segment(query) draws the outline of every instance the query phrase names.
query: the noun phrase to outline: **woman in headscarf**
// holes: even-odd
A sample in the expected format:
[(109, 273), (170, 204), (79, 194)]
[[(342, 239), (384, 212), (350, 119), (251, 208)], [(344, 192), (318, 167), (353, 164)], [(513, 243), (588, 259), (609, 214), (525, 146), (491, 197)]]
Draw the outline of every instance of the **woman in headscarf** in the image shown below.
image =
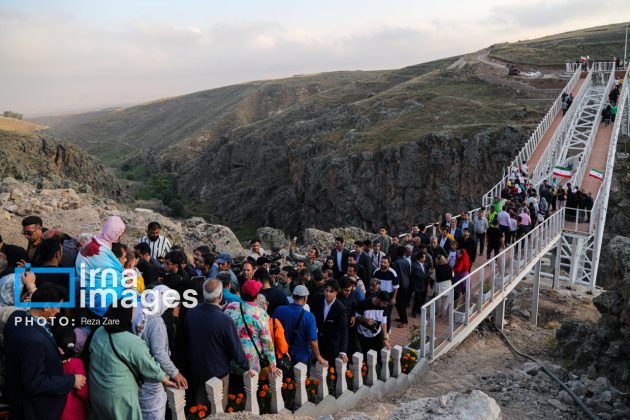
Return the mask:
[[(168, 308), (165, 298), (165, 293), (170, 289), (164, 285), (159, 285), (146, 292), (146, 303), (142, 312), (142, 319), (136, 329), (138, 336), (144, 340), (153, 357), (167, 374), (180, 388), (187, 389), (188, 385), (186, 380), (172, 361), (170, 356), (168, 336), (166, 326), (162, 316)], [(167, 397), (165, 390), (161, 383), (151, 382), (144, 382), (141, 387), (139, 397), (143, 420), (163, 420), (165, 416)]]
[[(98, 236), (94, 237), (81, 248), (75, 263), (76, 270), (85, 287), (86, 303), (91, 312), (102, 317), (114, 300), (120, 299), (124, 289), (122, 272), (124, 267), (112, 251), (113, 243), (121, 241), (125, 231), (125, 225), (119, 216), (110, 216), (104, 224), (101, 232)], [(106, 293), (110, 290), (115, 290), (115, 297), (110, 293)]]
[(89, 348), (90, 352), (90, 364), (89, 377), (91, 412), (90, 419), (116, 419), (141, 420), (142, 416), (138, 395), (140, 385), (144, 382), (156, 383), (160, 386), (178, 386), (170, 380), (159, 364), (152, 356), (144, 341), (131, 332), (132, 327), (133, 307), (123, 308), (123, 299), (110, 306), (103, 319), (103, 325), (94, 334)]

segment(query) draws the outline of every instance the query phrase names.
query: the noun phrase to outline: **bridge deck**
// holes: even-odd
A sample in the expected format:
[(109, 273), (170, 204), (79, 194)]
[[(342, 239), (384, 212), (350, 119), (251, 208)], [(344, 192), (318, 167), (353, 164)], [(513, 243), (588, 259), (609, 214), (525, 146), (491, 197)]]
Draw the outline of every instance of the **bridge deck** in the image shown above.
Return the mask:
[[(539, 144), (534, 151), (527, 164), (530, 171), (534, 170), (545, 151), (558, 126), (559, 126), (563, 118), (562, 112), (559, 113), (546, 131)], [(583, 73), (571, 92), (575, 97), (584, 83), (587, 73)]]

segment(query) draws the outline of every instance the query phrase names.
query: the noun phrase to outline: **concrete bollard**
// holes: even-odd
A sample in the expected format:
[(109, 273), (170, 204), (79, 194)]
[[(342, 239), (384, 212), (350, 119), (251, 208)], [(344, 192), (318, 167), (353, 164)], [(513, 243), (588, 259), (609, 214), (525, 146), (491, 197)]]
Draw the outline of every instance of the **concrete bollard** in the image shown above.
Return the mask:
[(327, 376), (328, 369), (319, 362), (317, 362), (316, 365), (315, 373), (317, 381), (319, 382), (317, 392), (318, 398), (323, 399), (330, 394), (328, 394)]
[(273, 414), (277, 414), (285, 408), (284, 402), (282, 394), (282, 372), (280, 372), (278, 376), (273, 375), (275, 374), (270, 369), (269, 376), (269, 385), (271, 392), (271, 411)]
[(353, 391), (356, 391), (363, 386), (362, 368), (363, 362), (363, 354), (357, 351), (352, 357), (352, 364), (351, 371), (353, 375), (352, 388)]
[(245, 411), (256, 415), (260, 415), (260, 410), (257, 398), (259, 376), (258, 372), (254, 377), (250, 377), (247, 373), (243, 375), (244, 387), (246, 395), (246, 400)]
[(303, 363), (298, 363), (293, 367), (294, 375), (294, 380), (297, 387), (296, 392), (295, 399), (296, 409), (299, 408), (307, 402), (308, 402), (308, 396), (306, 388), (307, 370), (307, 366)]
[(222, 380), (215, 377), (210, 379), (205, 383), (205, 387), (207, 395), (208, 400), (210, 404), (210, 411), (212, 415), (224, 413), (223, 406), (223, 397), (224, 393), (223, 384)]
[(366, 380), (366, 385), (371, 386), (376, 382), (377, 378), (376, 368), (378, 359), (378, 353), (374, 350), (369, 350), (367, 353), (367, 364), (368, 370)]
[(346, 363), (340, 358), (335, 358), (335, 369), (337, 377), (336, 378), (336, 387), (335, 389), (336, 397), (340, 397), (343, 393), (347, 391), (347, 384), (345, 379), (347, 367), (347, 363)]
[(395, 345), (392, 350), (391, 355), (393, 362), (393, 366), (391, 374), (393, 377), (397, 378), (400, 376), (401, 372), (401, 360), (403, 348), (399, 345)]
[(171, 420), (185, 420), (186, 418), (185, 407), (186, 403), (185, 396), (185, 392), (183, 389), (179, 389), (172, 387), (166, 387), (168, 405), (171, 411)]
[(386, 382), (389, 378), (389, 362), (391, 351), (391, 350), (385, 347), (386, 348), (381, 349), (381, 363), (382, 363), (380, 375), (380, 380), (384, 382)]

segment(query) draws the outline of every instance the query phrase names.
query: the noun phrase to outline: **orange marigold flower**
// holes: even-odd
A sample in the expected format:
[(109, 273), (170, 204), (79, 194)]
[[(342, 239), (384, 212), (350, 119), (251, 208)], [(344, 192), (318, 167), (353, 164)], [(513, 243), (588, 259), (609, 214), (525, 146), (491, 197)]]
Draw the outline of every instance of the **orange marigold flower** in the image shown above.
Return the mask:
[(260, 391), (259, 394), (260, 397), (263, 398), (266, 396), (266, 392), (263, 390), (264, 391)]
[(293, 390), (294, 386), (293, 384), (289, 384), (288, 387), (289, 390)]
[(237, 405), (240, 405), (242, 401), (242, 398), (237, 398), (235, 402), (236, 402)]
[(241, 393), (238, 393), (237, 396), (238, 399), (243, 399), (244, 397), (245, 396)]
[(311, 390), (311, 394), (314, 395), (316, 394), (316, 390)]
[(269, 387), (266, 383), (265, 386), (264, 384), (262, 388), (265, 392), (266, 391), (270, 388)]
[(282, 388), (283, 390), (287, 389), (287, 385), (285, 382), (283, 385), (282, 383)]
[(208, 410), (207, 406), (203, 405), (202, 407), (203, 411), (208, 411)]
[(233, 394), (229, 394), (228, 397), (229, 400), (235, 400), (236, 398), (237, 397)]
[(336, 370), (332, 367), (329, 368), (329, 373), (333, 374), (335, 371)]
[(206, 417), (206, 412), (204, 411), (199, 411), (198, 416), (201, 420), (202, 419)]
[(330, 378), (333, 382), (336, 378), (335, 375), (332, 375), (331, 373)]
[(318, 380), (313, 380), (313, 384), (316, 386), (318, 386), (319, 382)]
[(190, 413), (194, 414), (195, 413), (199, 410), (197, 406), (194, 406), (190, 408)]
[(289, 377), (287, 377), (286, 380), (287, 383), (291, 383), (291, 378)]
[(412, 356), (409, 358), (413, 361), (417, 360), (416, 359), (416, 358)]
[(307, 386), (311, 384), (311, 380), (310, 379), (306, 379), (305, 383)]
[(234, 411), (233, 407), (228, 407), (227, 410), (228, 413), (232, 413)]
[(351, 379), (353, 376), (353, 374), (349, 371), (346, 372), (346, 377)]

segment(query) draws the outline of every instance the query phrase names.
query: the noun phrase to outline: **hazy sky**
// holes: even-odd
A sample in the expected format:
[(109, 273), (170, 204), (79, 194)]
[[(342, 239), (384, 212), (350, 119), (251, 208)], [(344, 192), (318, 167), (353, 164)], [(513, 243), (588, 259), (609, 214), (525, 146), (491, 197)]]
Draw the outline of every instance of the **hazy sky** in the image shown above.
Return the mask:
[(396, 68), (477, 50), (498, 42), (532, 38), (569, 30), (630, 20), (630, 0), (589, 1), (585, 0), (518, 1), (514, 0), (418, 0), (410, 1), (336, 0), (199, 1), (69, 0), (0, 0), (0, 111), (9, 109), (31, 115), (89, 110), (112, 105), (128, 105), (250, 80), (274, 78), (321, 71)]

